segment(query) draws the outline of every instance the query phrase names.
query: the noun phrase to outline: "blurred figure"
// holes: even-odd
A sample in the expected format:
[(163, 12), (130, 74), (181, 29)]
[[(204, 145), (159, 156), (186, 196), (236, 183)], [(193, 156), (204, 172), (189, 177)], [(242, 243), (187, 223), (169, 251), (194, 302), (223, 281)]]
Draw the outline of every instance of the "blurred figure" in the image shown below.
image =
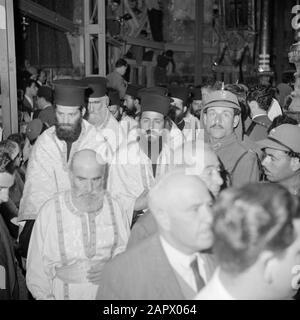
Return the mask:
[(45, 86), (47, 82), (47, 72), (44, 70), (43, 69), (39, 70), (39, 71), (37, 79), (37, 83), (39, 87)]
[(48, 128), (52, 127), (56, 122), (55, 111), (53, 105), (53, 90), (49, 87), (45, 86), (41, 86), (38, 90), (37, 95), (37, 101), (38, 109), (34, 114), (33, 119), (39, 118), (47, 127)]
[(118, 90), (121, 99), (124, 99), (126, 92), (127, 86), (127, 82), (124, 78), (124, 76), (128, 67), (128, 63), (124, 59), (120, 59), (115, 63), (115, 68), (113, 72), (107, 75), (107, 81), (108, 79), (107, 86), (109, 87)]
[(290, 299), (296, 294), (299, 278), (295, 273), (295, 269), (300, 263), (299, 253), (300, 249), (300, 225), (299, 204), (284, 187), (272, 184), (251, 184), (238, 189), (224, 190), (213, 209), (214, 215), (213, 229), (215, 238), (214, 247), (214, 253), (220, 266), (211, 280), (195, 298), (199, 300), (263, 300)]
[[(9, 232), (4, 221), (3, 222), (2, 214), (0, 214), (0, 300), (17, 300), (20, 298), (19, 293), (19, 285), (18, 280), (16, 258), (14, 252), (13, 244), (11, 240)], [(8, 154), (0, 152), (0, 157), (0, 203), (8, 202), (9, 198), (9, 190), (14, 183), (14, 167)]]
[(108, 109), (114, 117), (118, 122), (120, 121), (122, 117), (121, 108), (121, 102), (119, 94), (120, 93), (116, 90), (112, 89), (108, 91), (109, 102)]

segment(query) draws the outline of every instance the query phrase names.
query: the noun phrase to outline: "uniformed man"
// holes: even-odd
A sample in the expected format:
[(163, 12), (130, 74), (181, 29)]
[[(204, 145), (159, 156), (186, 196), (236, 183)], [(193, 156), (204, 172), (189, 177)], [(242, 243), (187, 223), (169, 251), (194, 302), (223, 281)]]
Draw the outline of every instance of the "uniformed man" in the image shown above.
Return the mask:
[(271, 131), (267, 139), (259, 142), (265, 153), (262, 163), (267, 180), (274, 183), (278, 183), (288, 188), (291, 193), (295, 195), (300, 195), (300, 143), (299, 145), (300, 137), (300, 128), (296, 125), (284, 124)]
[(229, 184), (236, 186), (258, 181), (260, 177), (259, 162), (256, 152), (246, 146), (242, 141), (241, 107), (235, 94), (225, 90), (212, 91), (208, 96), (207, 96), (203, 110), (203, 121), (207, 140), (220, 159), (227, 173)]
[(248, 94), (247, 98), (247, 102), (250, 109), (250, 114), (252, 121), (249, 127), (246, 131), (247, 136), (254, 141), (258, 141), (267, 138), (268, 134), (268, 130), (272, 123), (267, 114), (269, 108), (272, 103), (273, 93), (270, 87), (262, 86), (258, 86)]

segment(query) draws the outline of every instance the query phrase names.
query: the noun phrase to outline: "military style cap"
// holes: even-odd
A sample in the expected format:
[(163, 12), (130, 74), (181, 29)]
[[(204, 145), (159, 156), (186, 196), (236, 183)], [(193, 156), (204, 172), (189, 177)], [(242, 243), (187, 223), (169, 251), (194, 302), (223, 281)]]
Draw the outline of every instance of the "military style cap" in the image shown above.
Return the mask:
[(52, 103), (53, 99), (53, 91), (50, 87), (46, 86), (42, 86), (38, 89), (37, 96), (37, 97), (41, 97), (45, 98), (45, 100)]
[(139, 91), (139, 97), (146, 93), (151, 94), (155, 94), (163, 96), (167, 96), (168, 94), (168, 89), (164, 87), (156, 86), (155, 87), (145, 88)]
[(284, 124), (280, 126), (273, 129), (270, 133), (267, 139), (258, 142), (258, 143), (262, 149), (269, 148), (284, 151), (292, 151), (296, 153), (300, 153), (300, 126), (288, 124)]
[(62, 79), (64, 80), (60, 80), (54, 81), (54, 96), (55, 104), (57, 105), (73, 107), (77, 107), (81, 106), (85, 104), (85, 92), (87, 88), (83, 82), (78, 80), (68, 79)]
[(211, 107), (227, 107), (235, 109), (241, 111), (241, 108), (238, 101), (237, 96), (229, 91), (223, 90), (217, 90), (219, 91), (214, 91), (208, 94), (205, 103), (203, 110), (206, 110)]
[(141, 111), (142, 113), (148, 111), (156, 112), (164, 115), (165, 116), (168, 114), (170, 106), (171, 100), (169, 97), (164, 96), (156, 94), (151, 94), (147, 93), (149, 94), (143, 94), (141, 100)]
[(186, 104), (189, 96), (189, 90), (185, 87), (176, 86), (173, 86), (169, 87), (169, 93), (170, 97), (175, 98), (182, 100), (184, 104)]
[(90, 91), (89, 94), (89, 98), (100, 98), (105, 96), (107, 91), (107, 79), (103, 77), (99, 77), (95, 76), (97, 77), (87, 77), (83, 79), (83, 80), (88, 88), (89, 86)]
[(140, 90), (144, 89), (143, 87), (138, 85), (128, 84), (126, 92), (126, 94), (133, 97), (133, 98), (137, 98), (139, 96), (138, 94)]
[(110, 105), (116, 105), (120, 106), (121, 102), (120, 101), (120, 96), (118, 91), (113, 89), (110, 89), (108, 92), (108, 96), (110, 100)]
[(26, 131), (26, 135), (29, 140), (32, 141), (38, 138), (39, 136), (42, 132), (43, 128), (43, 124), (41, 120), (39, 119), (33, 119), (27, 126)]

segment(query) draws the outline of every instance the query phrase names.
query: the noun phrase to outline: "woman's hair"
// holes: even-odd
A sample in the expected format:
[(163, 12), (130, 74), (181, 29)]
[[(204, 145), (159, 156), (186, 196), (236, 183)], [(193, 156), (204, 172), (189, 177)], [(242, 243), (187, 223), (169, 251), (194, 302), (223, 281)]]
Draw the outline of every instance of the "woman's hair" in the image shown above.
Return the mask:
[(246, 270), (256, 262), (259, 256), (263, 251), (268, 250), (275, 252), (279, 255), (284, 254), (285, 250), (294, 242), (295, 237), (293, 223), (293, 218), (299, 218), (299, 203), (297, 199), (291, 195), (287, 189), (277, 184), (261, 183), (247, 185), (241, 188), (234, 188), (226, 190), (221, 194), (214, 207), (214, 221), (213, 228), (215, 237), (214, 252), (221, 266), (224, 271), (233, 274), (238, 274)]

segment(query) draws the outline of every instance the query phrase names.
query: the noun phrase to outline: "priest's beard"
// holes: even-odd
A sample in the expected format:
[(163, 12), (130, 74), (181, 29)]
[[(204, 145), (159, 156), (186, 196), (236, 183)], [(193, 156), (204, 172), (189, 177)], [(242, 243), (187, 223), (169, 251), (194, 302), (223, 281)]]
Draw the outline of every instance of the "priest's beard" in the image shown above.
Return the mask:
[(169, 118), (177, 125), (181, 123), (182, 123), (183, 120), (186, 115), (186, 113), (182, 112), (178, 115), (177, 116), (176, 109), (171, 107), (168, 114)]
[(195, 110), (197, 111), (192, 110), (191, 113), (193, 115), (200, 120), (201, 114), (201, 110)]
[(75, 197), (75, 203), (77, 208), (83, 211), (90, 213), (98, 211), (103, 207), (104, 196), (104, 192), (101, 188), (101, 190), (96, 190), (92, 192), (86, 192), (74, 191), (73, 194), (73, 200)]
[(124, 111), (122, 112), (126, 113), (126, 115), (130, 117), (135, 118), (137, 112), (137, 108), (134, 106), (130, 109), (126, 107), (123, 108)]
[(77, 141), (81, 133), (82, 129), (82, 118), (80, 117), (73, 125), (60, 123), (56, 122), (55, 126), (56, 128), (56, 134), (59, 140), (65, 141), (68, 142), (73, 142)]

